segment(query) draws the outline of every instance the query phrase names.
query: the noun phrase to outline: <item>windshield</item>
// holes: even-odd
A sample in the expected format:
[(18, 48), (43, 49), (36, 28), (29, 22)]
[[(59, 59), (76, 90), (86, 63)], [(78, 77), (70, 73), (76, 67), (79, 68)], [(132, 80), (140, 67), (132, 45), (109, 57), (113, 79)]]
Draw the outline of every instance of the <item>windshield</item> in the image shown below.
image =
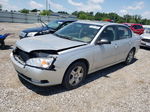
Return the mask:
[(95, 36), (98, 32), (101, 27), (102, 26), (90, 24), (78, 23), (73, 23), (65, 27), (60, 30), (59, 29), (56, 33), (55, 31), (55, 35), (59, 36), (59, 37), (68, 39), (76, 41), (79, 41), (87, 43), (91, 42)]
[(144, 28), (144, 33), (149, 34), (150, 34), (150, 28)]
[(53, 21), (48, 23), (48, 27), (55, 29), (59, 27), (63, 22), (56, 20), (57, 21)]

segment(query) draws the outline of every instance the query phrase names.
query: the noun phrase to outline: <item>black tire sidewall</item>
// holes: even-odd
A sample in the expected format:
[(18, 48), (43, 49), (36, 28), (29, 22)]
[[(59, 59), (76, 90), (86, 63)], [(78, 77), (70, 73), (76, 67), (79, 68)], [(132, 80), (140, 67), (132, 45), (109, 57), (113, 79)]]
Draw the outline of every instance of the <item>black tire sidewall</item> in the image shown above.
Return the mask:
[[(62, 83), (65, 88), (69, 90), (72, 89), (79, 87), (84, 80), (87, 74), (87, 68), (85, 63), (81, 62), (76, 62), (72, 64), (71, 64), (65, 73), (63, 80), (63, 83)], [(69, 77), (72, 70), (73, 69), (77, 66), (82, 66), (84, 71), (83, 77), (80, 83), (74, 86), (70, 85), (69, 82)]]
[[(134, 58), (135, 52), (132, 48), (132, 51), (131, 49), (127, 56), (125, 63), (127, 65), (131, 64)], [(129, 54), (131, 54), (129, 53), (133, 52), (133, 57), (131, 61), (129, 63), (128, 60)]]

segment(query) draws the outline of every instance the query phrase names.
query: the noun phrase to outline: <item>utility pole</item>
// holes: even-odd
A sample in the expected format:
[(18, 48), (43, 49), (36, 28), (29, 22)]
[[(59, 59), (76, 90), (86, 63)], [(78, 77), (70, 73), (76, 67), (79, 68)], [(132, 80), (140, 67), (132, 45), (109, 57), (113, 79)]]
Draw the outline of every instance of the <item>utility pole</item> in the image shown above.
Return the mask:
[(48, 10), (48, 0), (46, 0), (46, 10)]
[(49, 0), (49, 10), (51, 10), (51, 5), (50, 4), (51, 4), (50, 0)]

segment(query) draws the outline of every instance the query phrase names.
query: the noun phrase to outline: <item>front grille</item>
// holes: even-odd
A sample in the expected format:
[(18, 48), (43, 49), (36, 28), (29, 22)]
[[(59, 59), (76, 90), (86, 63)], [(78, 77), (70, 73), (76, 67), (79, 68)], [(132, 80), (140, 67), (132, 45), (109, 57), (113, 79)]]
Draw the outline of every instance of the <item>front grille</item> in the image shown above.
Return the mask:
[(18, 48), (16, 48), (13, 52), (15, 56), (17, 56), (21, 61), (26, 62), (30, 57), (29, 53), (26, 52)]
[(150, 44), (150, 39), (142, 39), (142, 41), (147, 42), (149, 42)]

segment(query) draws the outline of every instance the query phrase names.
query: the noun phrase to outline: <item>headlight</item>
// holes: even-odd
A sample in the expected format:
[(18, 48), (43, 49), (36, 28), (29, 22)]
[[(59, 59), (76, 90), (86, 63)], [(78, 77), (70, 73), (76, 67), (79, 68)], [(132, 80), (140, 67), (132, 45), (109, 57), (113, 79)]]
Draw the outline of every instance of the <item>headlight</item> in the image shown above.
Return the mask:
[(46, 34), (50, 32), (49, 30), (44, 30), (46, 31), (42, 31), (42, 33)]
[(50, 67), (54, 60), (53, 58), (32, 58), (30, 59), (25, 63), (30, 66), (39, 67), (47, 69)]
[(35, 34), (39, 33), (37, 32), (31, 32), (27, 34), (28, 37), (32, 37), (36, 35)]
[(18, 34), (22, 37), (25, 37), (26, 35), (26, 33), (24, 32), (20, 32), (20, 34)]

